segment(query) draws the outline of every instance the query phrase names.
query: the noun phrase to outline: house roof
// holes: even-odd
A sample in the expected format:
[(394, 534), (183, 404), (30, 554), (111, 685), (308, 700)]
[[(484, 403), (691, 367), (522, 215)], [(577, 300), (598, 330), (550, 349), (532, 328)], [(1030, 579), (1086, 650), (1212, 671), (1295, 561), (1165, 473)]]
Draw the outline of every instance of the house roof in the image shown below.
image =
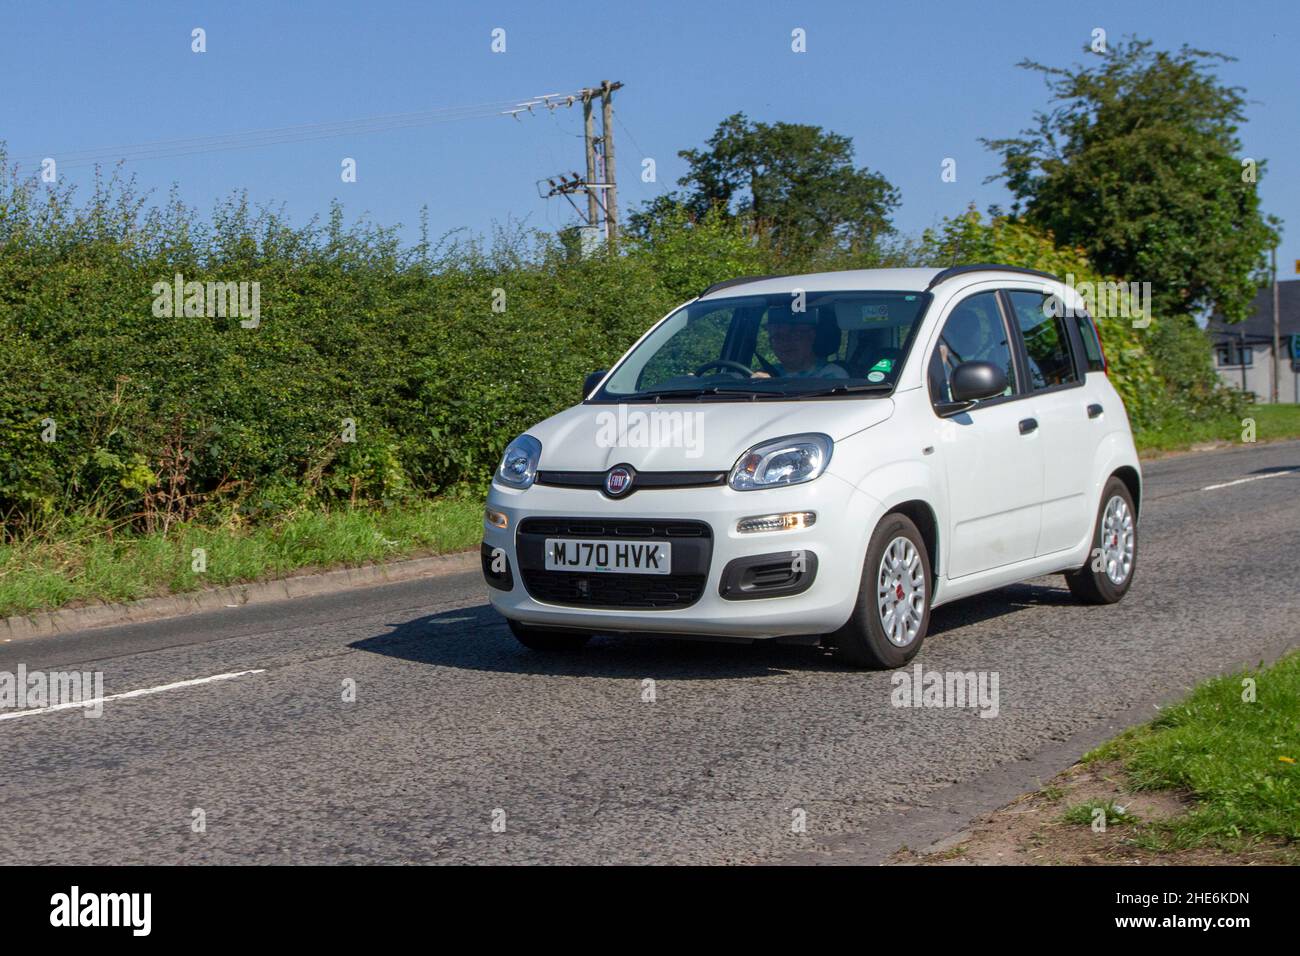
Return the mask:
[[(1273, 294), (1271, 284), (1259, 290), (1252, 301), (1250, 317), (1239, 323), (1228, 323), (1217, 313), (1211, 317), (1207, 324), (1207, 332), (1217, 341), (1230, 338), (1235, 341), (1241, 341), (1243, 333), (1248, 341), (1271, 341), (1273, 334)], [(1281, 336), (1300, 334), (1300, 279), (1279, 281), (1279, 321)]]

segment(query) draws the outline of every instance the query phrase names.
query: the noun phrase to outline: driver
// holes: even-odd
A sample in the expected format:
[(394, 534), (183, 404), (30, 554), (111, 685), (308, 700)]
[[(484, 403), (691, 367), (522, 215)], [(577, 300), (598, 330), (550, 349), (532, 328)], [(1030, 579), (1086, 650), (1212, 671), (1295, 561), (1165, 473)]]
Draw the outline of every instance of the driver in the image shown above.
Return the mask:
[(996, 360), (998, 348), (1001, 344), (997, 329), (1001, 324), (1000, 320), (991, 318), (987, 313), (971, 309), (964, 312), (955, 312), (940, 337), (939, 346), (935, 354), (940, 366), (935, 371), (942, 374), (944, 388), (950, 389), (951, 374), (960, 363), (973, 360)]
[[(773, 373), (777, 377), (802, 378), (848, 378), (848, 373), (841, 366), (823, 361), (814, 351), (818, 322), (816, 313), (806, 312), (795, 312), (790, 309), (769, 311), (767, 326), (772, 349), (778, 360)], [(755, 371), (752, 377), (759, 378), (771, 377), (767, 371)]]

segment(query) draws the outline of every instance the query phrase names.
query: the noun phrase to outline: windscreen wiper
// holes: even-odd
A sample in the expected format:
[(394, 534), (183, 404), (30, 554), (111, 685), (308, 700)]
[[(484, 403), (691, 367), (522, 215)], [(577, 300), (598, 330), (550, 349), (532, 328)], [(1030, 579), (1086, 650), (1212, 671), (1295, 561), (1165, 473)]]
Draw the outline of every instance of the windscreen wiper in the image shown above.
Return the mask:
[(792, 393), (792, 397), (800, 398), (807, 397), (819, 397), (840, 394), (875, 393), (891, 392), (895, 386), (884, 383), (851, 385), (841, 384), (824, 389), (802, 392)]
[(788, 393), (779, 391), (739, 388), (726, 388), (716, 385), (690, 388), (670, 389), (640, 392), (626, 397), (621, 401), (658, 401), (665, 398), (680, 398), (733, 396), (739, 399), (770, 398), (786, 397)]

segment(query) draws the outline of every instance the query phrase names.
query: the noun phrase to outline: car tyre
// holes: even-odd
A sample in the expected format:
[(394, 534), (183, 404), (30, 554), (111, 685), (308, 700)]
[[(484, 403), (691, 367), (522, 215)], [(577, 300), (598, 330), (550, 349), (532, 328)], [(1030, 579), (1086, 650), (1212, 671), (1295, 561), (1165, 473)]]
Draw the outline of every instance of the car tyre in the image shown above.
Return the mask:
[(581, 650), (591, 638), (591, 633), (534, 627), (514, 620), (508, 620), (509, 628), (520, 643), (531, 650), (544, 653), (572, 653)]
[(1131, 494), (1126, 484), (1113, 475), (1105, 485), (1098, 510), (1092, 542), (1087, 562), (1082, 568), (1066, 574), (1067, 585), (1076, 599), (1085, 604), (1113, 604), (1121, 600), (1131, 585), (1136, 571), (1138, 551), (1137, 514)]
[(919, 652), (928, 628), (933, 585), (930, 561), (923, 537), (913, 522), (903, 514), (885, 515), (875, 530), (868, 545), (858, 597), (851, 618), (828, 639), (837, 658), (852, 666), (875, 669), (892, 669), (905, 665)]

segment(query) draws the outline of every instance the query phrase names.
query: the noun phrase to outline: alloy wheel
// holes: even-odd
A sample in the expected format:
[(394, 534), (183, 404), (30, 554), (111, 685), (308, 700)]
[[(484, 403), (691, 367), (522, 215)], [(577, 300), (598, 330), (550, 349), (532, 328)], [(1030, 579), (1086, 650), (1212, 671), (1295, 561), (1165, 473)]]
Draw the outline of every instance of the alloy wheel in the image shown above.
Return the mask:
[(906, 647), (916, 639), (924, 616), (926, 598), (924, 568), (919, 552), (908, 538), (900, 536), (892, 540), (882, 556), (878, 574), (878, 610), (882, 626), (889, 641), (897, 647)]

